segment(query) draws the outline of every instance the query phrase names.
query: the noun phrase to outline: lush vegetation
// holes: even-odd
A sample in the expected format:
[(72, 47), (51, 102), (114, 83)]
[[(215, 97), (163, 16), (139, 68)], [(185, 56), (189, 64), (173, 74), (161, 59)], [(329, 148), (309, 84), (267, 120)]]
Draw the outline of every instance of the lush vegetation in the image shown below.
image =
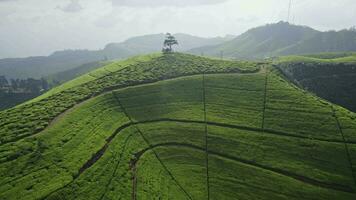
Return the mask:
[(279, 68), (287, 77), (303, 88), (314, 93), (319, 96), (332, 102), (345, 107), (353, 111), (356, 111), (356, 58), (355, 53), (328, 53), (326, 54), (320, 54), (304, 56), (289, 56), (278, 59), (277, 64)]
[(0, 125), (2, 128), (0, 131), (1, 143), (5, 143), (17, 140), (34, 134), (44, 129), (49, 123), (52, 120), (61, 113), (79, 103), (89, 98), (111, 90), (137, 84), (141, 84), (187, 75), (198, 74), (203, 72), (208, 73), (239, 72), (254, 72), (258, 70), (255, 64), (243, 62), (223, 61), (208, 59), (181, 54), (167, 55), (163, 56), (155, 55), (141, 58), (137, 58), (137, 63), (131, 60), (120, 63), (115, 63), (87, 74), (79, 78), (69, 82), (59, 88), (55, 88), (48, 93), (26, 104), (0, 113)]
[(0, 110), (4, 110), (13, 107), (38, 96), (40, 94), (36, 93), (26, 93), (28, 92), (22, 93), (16, 93), (0, 92), (0, 100), (1, 98), (0, 106)]
[(305, 55), (303, 56), (309, 57), (323, 59), (330, 59), (343, 58), (353, 56), (355, 56), (356, 54), (355, 52), (328, 52), (324, 53), (314, 54)]
[(38, 80), (30, 78), (21, 80), (19, 79), (13, 79), (9, 80), (4, 76), (0, 76), (0, 110), (4, 110), (11, 107), (22, 103), (40, 95), (47, 91), (49, 88), (48, 82), (44, 79)]
[[(132, 60), (128, 64), (116, 63), (94, 72), (96, 79), (88, 79), (84, 77), (62, 90), (57, 90), (32, 102), (1, 113), (1, 121), (6, 114), (11, 120), (3, 121), (1, 126), (8, 130), (0, 133), (7, 136), (0, 146), (0, 199), (210, 199), (356, 199), (356, 174), (356, 115), (344, 109), (327, 102), (300, 89), (284, 79), (277, 71), (251, 63), (213, 60), (181, 54), (168, 54), (144, 57), (140, 62)], [(31, 122), (47, 122), (42, 129), (26, 131), (20, 134), (16, 131), (20, 123), (32, 127)], [(47, 118), (42, 120), (43, 113), (47, 113)]]

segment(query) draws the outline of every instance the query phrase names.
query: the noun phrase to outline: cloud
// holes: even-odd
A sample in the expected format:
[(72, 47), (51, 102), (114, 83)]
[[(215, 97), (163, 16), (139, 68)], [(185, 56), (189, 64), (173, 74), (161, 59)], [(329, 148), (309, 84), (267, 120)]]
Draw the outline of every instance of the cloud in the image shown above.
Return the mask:
[(79, 0), (70, 0), (70, 3), (66, 5), (61, 7), (62, 6), (58, 6), (55, 8), (62, 10), (64, 12), (74, 13), (77, 12), (81, 11), (83, 9), (79, 2)]
[[(133, 36), (165, 32), (181, 32), (200, 36), (211, 37), (229, 34), (237, 35), (253, 27), (286, 19), (289, 1), (285, 0), (161, 0), (78, 0), (74, 1), (68, 0), (0, 0), (0, 58), (25, 56), (46, 55), (54, 51), (62, 49), (100, 49), (108, 43), (122, 41)], [(342, 29), (355, 25), (356, 13), (356, 0), (341, 0), (325, 3), (325, 0), (299, 0), (293, 1), (291, 16), (292, 22), (313, 27), (319, 30)], [(54, 10), (57, 4), (59, 8)]]
[(17, 2), (17, 0), (0, 0), (0, 3), (4, 3), (4, 4)]
[(165, 6), (176, 7), (186, 7), (193, 6), (208, 5), (224, 3), (225, 2), (229, 0), (112, 0), (112, 5), (115, 6), (139, 7), (161, 7)]

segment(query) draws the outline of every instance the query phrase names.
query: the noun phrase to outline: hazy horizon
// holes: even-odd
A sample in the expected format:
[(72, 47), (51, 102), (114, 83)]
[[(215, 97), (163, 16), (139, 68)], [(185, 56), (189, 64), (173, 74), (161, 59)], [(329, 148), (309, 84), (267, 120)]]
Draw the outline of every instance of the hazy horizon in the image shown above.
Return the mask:
[[(107, 44), (113, 42), (121, 42), (131, 37), (168, 32), (177, 33), (183, 33), (203, 37), (215, 37), (229, 35), (238, 35), (253, 27), (281, 21), (287, 21), (289, 0), (267, 0), (262, 2), (257, 0), (174, 0), (153, 0), (149, 1), (139, 0), (71, 0), (58, 2), (53, 0), (0, 0), (0, 41), (1, 45), (0, 52), (0, 58), (49, 55), (55, 51), (67, 49), (101, 49)], [(356, 11), (356, 0), (341, 0), (337, 2), (333, 1), (328, 2), (319, 0), (293, 0), (289, 23), (308, 26), (321, 31), (345, 29), (355, 25)]]

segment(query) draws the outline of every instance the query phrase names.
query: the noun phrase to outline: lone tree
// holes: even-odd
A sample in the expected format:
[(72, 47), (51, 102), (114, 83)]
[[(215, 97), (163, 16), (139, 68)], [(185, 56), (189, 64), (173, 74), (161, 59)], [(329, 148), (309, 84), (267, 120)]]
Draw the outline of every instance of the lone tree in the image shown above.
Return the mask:
[(165, 38), (163, 47), (162, 52), (167, 53), (169, 53), (173, 51), (172, 46), (174, 45), (178, 45), (178, 42), (172, 34), (168, 33), (166, 35), (166, 40)]

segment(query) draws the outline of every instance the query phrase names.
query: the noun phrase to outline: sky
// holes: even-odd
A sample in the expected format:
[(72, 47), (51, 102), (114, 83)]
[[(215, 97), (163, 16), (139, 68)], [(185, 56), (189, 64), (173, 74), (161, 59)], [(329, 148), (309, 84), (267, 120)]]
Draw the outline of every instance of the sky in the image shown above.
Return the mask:
[[(251, 28), (269, 23), (274, 23), (287, 20), (289, 0), (59, 0), (0, 0), (0, 58), (11, 57), (21, 57), (43, 55), (48, 55), (57, 50), (72, 49), (102, 49), (107, 43), (123, 41), (131, 37), (141, 35), (170, 32), (175, 33), (185, 33), (205, 37), (210, 37), (241, 34)], [(292, 0), (290, 23), (309, 26), (321, 31), (344, 29), (356, 25), (356, 0)]]

